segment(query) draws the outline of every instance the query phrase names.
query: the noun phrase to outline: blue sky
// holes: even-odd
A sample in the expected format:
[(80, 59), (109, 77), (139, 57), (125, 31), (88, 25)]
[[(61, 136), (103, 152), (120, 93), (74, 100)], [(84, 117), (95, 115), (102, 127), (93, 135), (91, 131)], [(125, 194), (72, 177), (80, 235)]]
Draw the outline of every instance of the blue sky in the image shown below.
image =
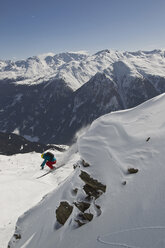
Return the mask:
[(165, 0), (0, 0), (0, 59), (23, 59), (31, 56), (49, 52), (57, 53), (69, 51), (87, 50), (91, 54), (103, 49), (111, 49), (132, 51), (141, 50), (152, 50), (156, 48), (165, 48)]

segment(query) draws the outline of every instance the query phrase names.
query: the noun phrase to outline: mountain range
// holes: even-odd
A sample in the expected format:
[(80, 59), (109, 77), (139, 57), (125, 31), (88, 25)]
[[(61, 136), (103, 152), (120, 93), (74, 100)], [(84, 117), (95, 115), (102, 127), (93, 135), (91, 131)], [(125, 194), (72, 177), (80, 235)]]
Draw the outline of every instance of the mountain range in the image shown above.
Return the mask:
[(131, 108), (153, 97), (165, 92), (165, 50), (129, 52), (123, 52), (108, 50), (104, 50), (92, 55), (85, 53), (73, 53), (49, 54), (32, 57), (26, 60), (16, 61), (0, 61), (0, 131), (19, 134), (30, 140), (48, 144), (52, 143), (57, 144), (69, 144), (76, 140), (75, 135), (77, 131), (86, 126), (100, 116), (113, 111)]

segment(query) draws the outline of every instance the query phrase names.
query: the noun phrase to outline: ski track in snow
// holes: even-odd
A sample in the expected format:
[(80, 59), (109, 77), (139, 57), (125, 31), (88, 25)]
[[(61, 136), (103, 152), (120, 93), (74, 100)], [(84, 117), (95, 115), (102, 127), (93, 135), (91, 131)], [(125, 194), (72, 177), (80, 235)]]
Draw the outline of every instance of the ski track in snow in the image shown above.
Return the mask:
[(122, 243), (116, 243), (104, 241), (104, 238), (107, 237), (127, 232), (135, 231), (150, 230), (164, 230), (165, 232), (165, 226), (151, 226), (147, 227), (140, 227), (128, 229), (122, 230), (117, 232), (113, 232), (105, 235), (100, 236), (100, 234), (97, 238), (97, 241), (105, 245), (114, 246), (120, 247), (131, 248), (144, 248), (146, 247), (135, 246), (129, 245)]
[(26, 248), (27, 246), (35, 235), (35, 232), (25, 243), (22, 247), (21, 245), (21, 248)]

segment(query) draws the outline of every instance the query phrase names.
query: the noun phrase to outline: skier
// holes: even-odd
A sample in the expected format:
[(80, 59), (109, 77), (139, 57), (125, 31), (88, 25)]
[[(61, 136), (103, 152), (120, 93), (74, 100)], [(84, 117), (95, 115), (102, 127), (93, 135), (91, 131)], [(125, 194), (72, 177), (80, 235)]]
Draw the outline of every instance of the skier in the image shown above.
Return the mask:
[(42, 164), (41, 165), (41, 169), (44, 169), (45, 163), (52, 171), (55, 167), (52, 165), (56, 163), (56, 159), (52, 153), (48, 152), (47, 153), (43, 153), (41, 156), (44, 160)]

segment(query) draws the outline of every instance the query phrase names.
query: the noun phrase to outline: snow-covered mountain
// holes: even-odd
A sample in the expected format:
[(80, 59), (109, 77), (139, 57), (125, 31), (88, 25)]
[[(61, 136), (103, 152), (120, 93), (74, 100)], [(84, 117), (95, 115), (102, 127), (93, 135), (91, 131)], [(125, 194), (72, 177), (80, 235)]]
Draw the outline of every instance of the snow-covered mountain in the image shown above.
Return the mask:
[[(165, 181), (164, 176), (165, 172), (164, 159), (165, 135), (165, 117), (164, 113), (165, 101), (165, 93), (134, 108), (127, 110), (114, 112), (103, 116), (94, 121), (88, 129), (79, 137), (75, 151), (75, 156), (73, 162), (75, 169), (66, 180), (62, 183), (36, 206), (32, 208), (24, 214), (18, 219), (15, 232), (9, 244), (8, 248), (59, 248), (64, 247), (73, 248), (94, 248), (109, 247), (118, 248), (123, 247), (136, 248), (165, 248), (165, 224), (164, 211), (165, 199), (164, 195)], [(67, 205), (66, 207), (71, 206), (70, 214), (64, 225), (60, 225), (57, 219), (60, 202)], [(80, 226), (83, 217), (87, 220)], [(99, 189), (97, 192), (97, 185), (92, 182), (98, 183)], [(87, 163), (79, 161), (80, 158)], [(83, 205), (86, 209), (81, 209)]]
[(10, 61), (0, 61), (0, 131), (5, 132), (15, 132), (30, 139), (44, 143), (66, 144), (71, 143), (77, 130), (89, 124), (95, 119), (104, 114), (115, 110), (119, 110), (133, 107), (161, 93), (165, 92), (165, 50), (156, 50), (149, 52), (142, 51), (134, 52), (123, 52), (108, 50), (103, 50), (93, 55), (89, 55), (85, 53), (64, 53), (56, 55), (52, 54), (42, 55), (19, 61), (14, 62)]
[[(17, 81), (22, 84), (39, 84), (45, 80), (49, 80), (53, 78), (65, 78), (65, 74), (67, 81), (68, 85), (72, 88), (76, 88), (80, 87), (79, 78), (79, 74), (76, 78), (75, 72), (77, 67), (77, 63), (84, 60), (87, 56), (86, 54), (78, 53), (63, 53), (55, 55), (51, 53), (47, 54), (31, 57), (26, 60), (15, 61), (0, 61), (0, 79), (4, 79), (8, 78)], [(68, 74), (69, 69), (72, 71)]]
[[(59, 78), (63, 78), (72, 89), (76, 90), (98, 72), (102, 72), (106, 73), (109, 77), (113, 77), (113, 71), (115, 70), (116, 74), (118, 75), (118, 79), (122, 77), (127, 74), (130, 74), (131, 76), (138, 77), (149, 75), (164, 77), (165, 75), (164, 68), (165, 70), (165, 50), (155, 50), (150, 52), (146, 51), (130, 52), (122, 52), (110, 50), (103, 50), (93, 55), (89, 55), (86, 53), (63, 53), (55, 55), (50, 53), (43, 55), (31, 57), (26, 60), (16, 61), (0, 61), (0, 80), (8, 78), (14, 79), (22, 84), (40, 83), (44, 80), (47, 80), (55, 77)], [(124, 62), (122, 63), (117, 63), (113, 68), (113, 64), (117, 62)]]

